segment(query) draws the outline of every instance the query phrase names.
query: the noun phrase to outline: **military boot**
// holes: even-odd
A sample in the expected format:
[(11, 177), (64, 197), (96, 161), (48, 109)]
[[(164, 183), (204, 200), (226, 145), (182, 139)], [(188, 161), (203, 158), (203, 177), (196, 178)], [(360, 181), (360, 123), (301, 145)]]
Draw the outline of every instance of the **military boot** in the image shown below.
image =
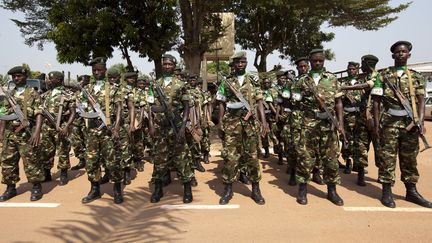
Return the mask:
[(244, 184), (248, 185), (249, 183), (249, 181), (245, 173), (244, 172), (240, 172), (239, 181), (243, 183)]
[(416, 188), (416, 184), (412, 183), (405, 183), (406, 191), (406, 195), (405, 200), (419, 205), (428, 208), (432, 208), (432, 203), (423, 198), (423, 196), (419, 194)]
[(224, 205), (228, 204), (230, 200), (231, 200), (233, 196), (232, 185), (231, 183), (226, 183), (225, 186), (224, 192), (221, 198), (220, 199), (219, 204)]
[(256, 203), (260, 205), (264, 205), (265, 204), (265, 200), (262, 195), (259, 187), (259, 183), (257, 182), (253, 182), (252, 185), (252, 190), (251, 197), (255, 202)]
[(157, 181), (155, 182), (154, 191), (151, 197), (151, 203), (156, 203), (160, 201), (160, 200), (163, 196), (163, 192), (162, 187), (163, 189), (162, 183), (161, 181)]
[(297, 199), (296, 198), (297, 203), (301, 204), (302, 205), (307, 205), (308, 201), (307, 200), (307, 183), (300, 183), (299, 185), (299, 189)]
[(395, 208), (396, 206), (395, 202), (394, 201), (391, 188), (391, 184), (389, 183), (383, 183), (382, 186), (382, 195), (381, 202), (384, 206), (392, 208)]
[(196, 177), (192, 177), (191, 182), (190, 182), (192, 187), (194, 187), (198, 186), (198, 181), (197, 183)]
[(283, 155), (284, 154), (280, 153), (278, 155), (278, 160), (277, 164), (279, 165), (283, 165), (284, 164), (283, 159)]
[(206, 171), (205, 169), (201, 163), (202, 162), (198, 159), (194, 159), (194, 163), (196, 168), (195, 169), (200, 172), (204, 172)]
[(86, 163), (85, 159), (80, 159), (78, 164), (72, 167), (71, 166), (71, 170), (77, 170), (85, 168)]
[(0, 196), (0, 202), (3, 202), (8, 200), (16, 196), (17, 194), (16, 185), (14, 184), (8, 184), (6, 189), (4, 193)]
[(288, 185), (292, 186), (296, 186), (297, 185), (295, 177), (295, 169), (291, 169), (290, 174), (290, 178), (288, 184)]
[(193, 201), (193, 197), (192, 193), (191, 184), (190, 182), (186, 182), (185, 184), (184, 182), (184, 187), (183, 202), (186, 203), (191, 203)]
[(347, 167), (344, 165), (338, 160), (338, 163), (339, 169), (344, 169)]
[(140, 159), (136, 159), (138, 160), (135, 160), (135, 169), (139, 172), (143, 172), (144, 170), (144, 164)]
[(100, 184), (105, 184), (109, 182), (109, 170), (107, 169), (106, 168), (103, 176), (100, 181)]
[(101, 198), (100, 187), (100, 183), (98, 182), (91, 182), (91, 189), (87, 196), (82, 199), (82, 203), (89, 203), (97, 199)]
[(33, 183), (33, 187), (31, 191), (31, 195), (30, 200), (33, 201), (37, 201), (41, 199), (43, 195), (42, 190), (42, 186), (40, 182), (35, 182), (37, 183)]
[(131, 172), (130, 168), (125, 168), (124, 170), (124, 174), (123, 183), (124, 185), (128, 185), (131, 184), (131, 175), (130, 171)]
[(116, 204), (120, 204), (123, 203), (124, 199), (122, 194), (122, 190), (121, 183), (119, 182), (115, 182), (113, 188), (114, 203)]
[(264, 147), (264, 151), (265, 151), (263, 158), (269, 158), (270, 154), (269, 153), (269, 147)]
[(318, 169), (314, 169), (313, 172), (313, 174), (312, 181), (320, 185), (324, 185), (324, 183), (319, 170)]
[(366, 186), (365, 178), (364, 167), (359, 167), (357, 178), (357, 185), (362, 186)]
[(205, 164), (209, 164), (210, 163), (209, 160), (209, 151), (204, 151), (203, 155), (203, 159)]
[(172, 181), (171, 178), (171, 173), (169, 172), (167, 176), (163, 181), (163, 187), (165, 187), (169, 185), (169, 183), (170, 185)]
[(52, 178), (50, 169), (44, 169), (44, 176), (45, 178), (43, 182), (48, 182), (52, 181)]
[(345, 168), (343, 172), (345, 174), (351, 174), (352, 168), (352, 161), (349, 159), (344, 160), (346, 161), (346, 165)]
[(59, 177), (60, 182), (59, 185), (62, 186), (68, 184), (68, 170), (66, 169), (61, 169), (60, 174), (60, 179)]
[(343, 200), (342, 199), (337, 193), (336, 189), (336, 185), (332, 184), (334, 185), (329, 185), (327, 186), (328, 190), (327, 199), (333, 203), (334, 204), (339, 206), (343, 206), (344, 204)]

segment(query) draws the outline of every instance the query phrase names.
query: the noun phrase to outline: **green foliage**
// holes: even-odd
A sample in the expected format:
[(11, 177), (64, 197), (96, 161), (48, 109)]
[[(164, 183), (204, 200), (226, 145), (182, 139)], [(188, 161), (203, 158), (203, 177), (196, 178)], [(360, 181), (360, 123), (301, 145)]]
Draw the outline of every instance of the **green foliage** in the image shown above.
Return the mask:
[[(230, 73), (230, 67), (229, 67), (227, 62), (221, 61), (219, 63), (219, 73), (225, 76), (228, 76)], [(217, 62), (208, 62), (207, 65), (207, 72), (211, 74), (216, 74), (217, 70)]]

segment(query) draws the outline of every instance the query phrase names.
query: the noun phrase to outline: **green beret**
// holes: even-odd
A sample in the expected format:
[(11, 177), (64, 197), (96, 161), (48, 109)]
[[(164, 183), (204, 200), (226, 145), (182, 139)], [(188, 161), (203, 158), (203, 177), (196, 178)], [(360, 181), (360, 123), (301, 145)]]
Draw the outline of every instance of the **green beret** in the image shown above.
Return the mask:
[(286, 72), (281, 70), (279, 71), (277, 71), (276, 74), (277, 77), (285, 75)]
[(60, 80), (64, 79), (64, 74), (61, 72), (57, 71), (53, 71), (49, 73), (48, 76), (50, 79), (53, 78), (60, 79)]
[(121, 75), (121, 71), (117, 68), (116, 67), (112, 67), (108, 69), (107, 72), (107, 76), (110, 77), (117, 77)]
[(176, 58), (173, 56), (169, 54), (165, 54), (163, 55), (162, 56), (162, 60), (165, 59), (167, 59), (171, 61), (176, 64), (177, 62)]
[(102, 65), (106, 66), (106, 64), (107, 58), (103, 57), (97, 57), (95, 58), (90, 61), (90, 65), (94, 66), (95, 65)]
[(296, 64), (294, 65), (298, 65), (299, 62), (304, 61), (308, 62), (309, 60), (309, 58), (307, 57), (301, 57), (297, 59), (296, 59), (294, 63)]
[(231, 57), (232, 60), (237, 59), (246, 58), (247, 55), (245, 51), (240, 51), (236, 53)]
[(148, 81), (147, 77), (143, 75), (144, 76), (139, 76), (137, 79), (137, 81), (143, 81), (147, 83)]
[(394, 49), (398, 46), (400, 45), (404, 45), (407, 46), (408, 50), (411, 51), (412, 49), (412, 44), (410, 42), (406, 41), (397, 41), (397, 42), (393, 44), (390, 48), (390, 50), (393, 54), (394, 53)]
[(348, 61), (348, 66), (353, 66), (357, 68), (361, 65), (360, 64), (356, 62), (352, 61), (350, 61), (349, 63)]
[(323, 53), (324, 55), (324, 51), (325, 50), (321, 49), (316, 48), (318, 49), (313, 49), (309, 52), (309, 56), (311, 56), (316, 53)]
[(124, 74), (124, 78), (135, 78), (133, 77), (137, 78), (138, 76), (139, 75), (135, 72), (128, 72)]
[(18, 74), (22, 74), (27, 75), (27, 72), (28, 70), (22, 66), (16, 66), (12, 68), (6, 73), (9, 75)]
[(378, 57), (374, 56), (375, 55), (367, 54), (369, 55), (365, 55), (361, 57), (361, 60), (364, 61), (370, 61), (376, 63), (379, 61)]

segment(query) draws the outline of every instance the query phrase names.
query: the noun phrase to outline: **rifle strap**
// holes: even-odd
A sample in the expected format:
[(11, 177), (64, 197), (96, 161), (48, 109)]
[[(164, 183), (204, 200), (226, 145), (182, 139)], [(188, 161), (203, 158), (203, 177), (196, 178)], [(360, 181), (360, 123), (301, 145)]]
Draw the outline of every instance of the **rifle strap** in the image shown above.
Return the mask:
[(29, 87), (26, 87), (24, 91), (23, 107), (23, 111), (24, 119), (27, 120), (27, 109), (28, 104), (27, 104), (28, 102), (30, 89)]
[(246, 83), (247, 93), (247, 97), (248, 101), (251, 106), (252, 109), (256, 108), (252, 105), (255, 103), (252, 103), (252, 94), (251, 96), (252, 89), (252, 85), (250, 80), (250, 76), (247, 76)]
[(111, 125), (110, 114), (110, 84), (107, 82), (105, 82), (105, 94), (104, 98), (105, 104), (105, 116), (107, 120), (107, 124), (105, 125)]
[(407, 74), (408, 78), (409, 88), (409, 92), (411, 101), (411, 105), (413, 112), (414, 122), (417, 122), (418, 118), (417, 110), (416, 99), (413, 83), (412, 76), (410, 70), (406, 69), (405, 72)]

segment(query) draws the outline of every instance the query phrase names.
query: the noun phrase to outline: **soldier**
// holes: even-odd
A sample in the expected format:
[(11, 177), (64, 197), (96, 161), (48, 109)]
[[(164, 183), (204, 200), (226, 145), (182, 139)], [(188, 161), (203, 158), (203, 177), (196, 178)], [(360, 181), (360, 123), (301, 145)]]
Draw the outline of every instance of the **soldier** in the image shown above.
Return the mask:
[(201, 127), (202, 125), (202, 139), (200, 144), (202, 155), (203, 153), (203, 160), (205, 164), (209, 164), (210, 149), (211, 145), (210, 136), (210, 128), (215, 125), (214, 124), (211, 119), (213, 108), (212, 96), (210, 92), (208, 91), (203, 90), (203, 81), (200, 77), (199, 80), (199, 87), (202, 92), (203, 96), (202, 110), (203, 110)]
[[(91, 60), (92, 70), (92, 76), (89, 84), (83, 89), (81, 98), (88, 111), (94, 110), (98, 113), (98, 118), (86, 118), (85, 140), (86, 142), (86, 170), (88, 179), (91, 183), (91, 189), (88, 195), (82, 199), (82, 203), (88, 203), (101, 197), (100, 189), (101, 171), (101, 162), (104, 161), (109, 172), (110, 179), (114, 184), (113, 188), (114, 200), (116, 204), (122, 203), (123, 199), (121, 183), (122, 179), (121, 164), (119, 160), (118, 149), (119, 132), (121, 123), (121, 118), (122, 98), (116, 91), (116, 87), (110, 85), (106, 76), (106, 58), (99, 57)], [(99, 112), (96, 108), (100, 107)]]
[[(179, 174), (184, 185), (183, 203), (188, 203), (192, 202), (193, 198), (191, 186), (191, 181), (194, 176), (188, 145), (184, 142), (185, 138), (186, 123), (189, 116), (189, 110), (190, 98), (184, 83), (174, 76), (174, 69), (177, 62), (175, 58), (171, 55), (165, 54), (162, 58), (163, 77), (155, 81), (155, 102), (152, 108), (154, 115), (154, 132), (150, 132), (154, 139), (154, 168), (152, 176), (152, 180), (155, 185), (151, 198), (152, 203), (159, 202), (163, 195), (163, 182), (169, 175), (169, 170), (168, 165), (173, 162)], [(165, 103), (167, 107), (163, 108)]]
[(150, 85), (150, 81), (146, 79), (145, 78), (141, 87), (140, 82), (138, 82), (138, 87), (144, 90), (144, 93), (147, 107), (149, 116), (150, 117), (146, 118), (148, 126), (144, 126), (143, 130), (144, 134), (143, 133), (144, 140), (144, 144), (147, 149), (148, 154), (150, 158), (150, 163), (154, 163), (153, 156), (153, 142), (150, 136), (150, 130), (149, 132), (150, 126), (154, 123), (148, 119), (153, 117), (153, 115), (150, 108), (154, 103), (155, 102), (154, 91), (153, 87)]
[(283, 159), (281, 146), (280, 141), (281, 140), (279, 135), (280, 131), (278, 128), (278, 124), (276, 120), (277, 112), (276, 108), (277, 104), (276, 98), (278, 93), (273, 91), (271, 81), (267, 78), (263, 78), (262, 84), (264, 112), (266, 117), (267, 122), (269, 123), (270, 131), (266, 136), (262, 138), (262, 144), (265, 151), (264, 158), (269, 158), (269, 140), (271, 140), (273, 144), (273, 150), (275, 154), (278, 154), (279, 158), (278, 164), (283, 164)]
[(76, 107), (74, 94), (68, 90), (63, 85), (64, 77), (63, 73), (56, 71), (48, 73), (50, 90), (46, 92), (42, 95), (42, 103), (41, 110), (47, 121), (43, 123), (42, 130), (43, 135), (41, 144), (40, 157), (43, 162), (45, 181), (51, 181), (51, 173), (50, 171), (54, 164), (54, 158), (57, 150), (59, 159), (57, 167), (60, 171), (60, 185), (62, 186), (68, 184), (68, 170), (70, 167), (69, 153), (71, 148), (71, 145), (68, 137), (70, 129), (75, 118)]
[[(371, 92), (374, 98), (373, 105), (374, 120), (375, 124), (374, 131), (376, 137), (380, 139), (380, 162), (378, 177), (378, 182), (382, 184), (382, 195), (381, 202), (384, 206), (393, 208), (396, 206), (392, 195), (391, 187), (395, 181), (395, 171), (397, 157), (399, 159), (401, 174), (401, 179), (404, 183), (406, 188), (406, 200), (427, 208), (432, 208), (432, 203), (423, 198), (418, 192), (416, 187), (419, 177), (416, 158), (419, 151), (419, 135), (425, 135), (424, 122), (424, 111), (425, 107), (424, 98), (424, 92), (425, 79), (421, 74), (413, 70), (407, 69), (407, 62), (411, 55), (412, 45), (409, 41), (398, 41), (391, 46), (392, 57), (395, 65), (382, 71), (383, 83), (379, 82), (375, 83), (374, 89), (379, 89), (383, 92)], [(409, 111), (408, 107), (412, 109), (412, 120), (409, 116)], [(381, 103), (384, 111), (380, 118), (380, 113)], [(403, 105), (402, 101), (406, 101), (405, 106)]]
[[(40, 107), (41, 102), (39, 94), (32, 88), (26, 85), (28, 75), (28, 71), (22, 66), (16, 66), (8, 71), (8, 75), (12, 75), (12, 80), (15, 85), (14, 89), (6, 92), (9, 92), (11, 99), (5, 99), (0, 102), (0, 110), (4, 111), (0, 124), (0, 139), (4, 145), (0, 157), (2, 172), (2, 183), (7, 185), (6, 191), (0, 196), (0, 201), (6, 201), (17, 195), (16, 184), (19, 180), (19, 163), (20, 157), (23, 159), (24, 169), (28, 182), (33, 184), (30, 200), (35, 201), (40, 200), (43, 196), (41, 183), (44, 179), (44, 175), (40, 164), (37, 157), (38, 146), (40, 142), (40, 134), (42, 122), (42, 117)], [(15, 112), (12, 106), (19, 105), (20, 111)], [(12, 114), (13, 118), (4, 120), (5, 116)]]
[[(297, 202), (303, 205), (307, 204), (307, 184), (311, 178), (310, 174), (317, 158), (321, 160), (324, 167), (324, 181), (327, 185), (328, 191), (327, 199), (339, 206), (343, 205), (343, 201), (336, 191), (336, 184), (340, 184), (340, 177), (338, 173), (338, 166), (337, 159), (339, 155), (338, 151), (339, 149), (337, 129), (339, 129), (343, 137), (345, 137), (344, 133), (343, 124), (341, 93), (336, 77), (332, 74), (326, 71), (324, 67), (325, 56), (323, 49), (315, 49), (310, 52), (309, 58), (311, 66), (311, 71), (307, 74), (303, 75), (297, 83), (296, 87), (300, 93), (296, 92), (295, 96), (301, 97), (301, 106), (303, 117), (302, 138), (299, 145), (302, 149), (300, 150), (298, 163), (296, 169), (296, 179), (299, 184), (299, 189), (297, 198)], [(326, 108), (328, 112), (334, 109), (339, 121), (338, 127), (333, 127), (336, 125), (329, 121), (333, 115), (326, 112)]]
[[(247, 64), (246, 53), (242, 51), (237, 53), (232, 57), (235, 73), (220, 84), (218, 95), (219, 107), (220, 111), (218, 128), (225, 132), (225, 141), (223, 145), (224, 167), (222, 171), (225, 188), (219, 203), (223, 205), (228, 203), (233, 196), (232, 183), (236, 181), (239, 175), (239, 171), (240, 167), (244, 166), (252, 183), (252, 189), (251, 198), (258, 204), (262, 205), (266, 203), (261, 193), (259, 186), (259, 182), (261, 178), (261, 167), (257, 155), (257, 141), (259, 136), (257, 115), (250, 115), (255, 113), (258, 107), (261, 124), (262, 136), (266, 135), (269, 130), (268, 124), (265, 119), (264, 111), (262, 102), (263, 96), (257, 81), (245, 71)], [(242, 96), (247, 102), (247, 104), (240, 102)], [(250, 110), (245, 110), (248, 105)], [(230, 86), (227, 82), (230, 82)]]

